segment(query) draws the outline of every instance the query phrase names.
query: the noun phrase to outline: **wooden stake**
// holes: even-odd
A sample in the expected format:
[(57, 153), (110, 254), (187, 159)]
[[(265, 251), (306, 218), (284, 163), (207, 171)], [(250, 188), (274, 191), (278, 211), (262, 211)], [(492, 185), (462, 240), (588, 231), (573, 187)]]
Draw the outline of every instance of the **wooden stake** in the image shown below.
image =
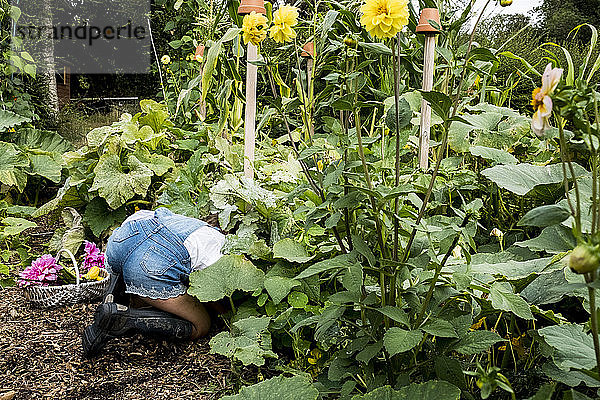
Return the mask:
[(255, 129), (256, 107), (257, 73), (257, 66), (250, 63), (258, 59), (257, 51), (257, 47), (249, 42), (247, 46), (247, 62), (246, 93), (245, 124), (245, 139), (244, 162), (244, 172), (245, 176), (251, 179), (253, 179), (255, 154)]
[[(429, 165), (429, 146), (431, 126), (431, 105), (423, 98), (421, 108), (421, 117), (419, 143), (419, 165), (422, 170), (427, 170)], [(424, 57), (423, 79), (423, 83), (422, 87), (423, 91), (431, 91), (433, 87), (435, 56), (435, 34), (426, 34), (425, 38)]]

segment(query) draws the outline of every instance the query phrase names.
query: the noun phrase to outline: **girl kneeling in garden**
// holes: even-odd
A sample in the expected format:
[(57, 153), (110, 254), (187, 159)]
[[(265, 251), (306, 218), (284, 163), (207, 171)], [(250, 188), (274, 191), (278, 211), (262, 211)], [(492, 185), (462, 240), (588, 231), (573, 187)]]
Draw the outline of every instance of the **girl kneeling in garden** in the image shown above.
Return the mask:
[[(221, 257), (221, 250), (226, 237), (215, 228), (200, 220), (176, 214), (165, 208), (159, 208), (155, 211), (140, 210), (128, 218), (114, 232), (109, 239), (106, 252), (107, 267), (111, 273), (111, 283), (103, 302), (96, 311), (93, 324), (86, 328), (83, 334), (83, 353), (88, 357), (96, 355), (110, 339), (140, 333), (179, 340), (194, 339), (208, 334), (211, 321), (205, 306), (196, 299), (186, 293), (191, 272), (208, 267)], [(132, 300), (153, 307), (149, 309), (130, 308), (127, 303), (127, 294), (133, 295)]]

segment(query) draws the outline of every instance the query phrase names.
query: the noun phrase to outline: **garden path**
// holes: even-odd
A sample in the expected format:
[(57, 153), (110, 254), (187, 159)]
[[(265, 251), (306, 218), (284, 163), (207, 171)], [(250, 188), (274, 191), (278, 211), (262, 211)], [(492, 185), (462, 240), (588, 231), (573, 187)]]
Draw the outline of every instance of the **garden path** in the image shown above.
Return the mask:
[(43, 399), (126, 399), (130, 400), (177, 399), (218, 399), (228, 388), (230, 369), (228, 360), (222, 357), (209, 354), (209, 337), (190, 343), (169, 343), (139, 336), (110, 342), (101, 356), (92, 360), (83, 359), (81, 343), (81, 332), (90, 323), (97, 304), (82, 304), (50, 310), (33, 309), (25, 300), (18, 288), (0, 289), (0, 400)]

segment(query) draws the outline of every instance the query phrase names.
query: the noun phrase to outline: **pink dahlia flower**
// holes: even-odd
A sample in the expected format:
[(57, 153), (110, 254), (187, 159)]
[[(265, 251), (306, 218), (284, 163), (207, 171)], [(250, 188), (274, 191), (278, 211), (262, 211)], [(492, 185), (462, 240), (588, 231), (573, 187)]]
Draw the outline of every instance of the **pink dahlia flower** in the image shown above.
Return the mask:
[(105, 264), (104, 255), (97, 246), (97, 245), (89, 241), (85, 241), (84, 255), (83, 266), (84, 269), (88, 270), (94, 267), (104, 268)]
[(17, 283), (20, 287), (34, 285), (48, 286), (50, 282), (56, 282), (58, 278), (58, 273), (62, 267), (56, 263), (56, 259), (50, 255), (46, 254), (37, 259), (21, 273), (20, 274)]

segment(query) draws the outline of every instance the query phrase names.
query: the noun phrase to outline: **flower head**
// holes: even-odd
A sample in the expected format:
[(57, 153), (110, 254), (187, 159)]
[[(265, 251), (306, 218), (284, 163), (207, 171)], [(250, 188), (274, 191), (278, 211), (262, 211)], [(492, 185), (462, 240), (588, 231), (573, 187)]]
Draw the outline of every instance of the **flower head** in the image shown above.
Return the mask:
[(295, 38), (297, 35), (295, 31), (292, 27), (297, 25), (299, 13), (297, 8), (293, 6), (289, 6), (283, 5), (273, 14), (273, 25), (270, 29), (270, 37), (277, 42), (282, 43), (289, 41)]
[(408, 0), (365, 0), (365, 3), (361, 6), (360, 10), (363, 14), (360, 19), (361, 24), (365, 26), (368, 32), (372, 35), (378, 38), (389, 38), (393, 37), (399, 32), (408, 24), (409, 13), (408, 8)]
[(63, 267), (55, 263), (56, 259), (50, 255), (46, 254), (32, 262), (33, 263), (18, 275), (20, 279), (16, 282), (20, 287), (32, 285), (48, 286), (49, 282), (56, 281), (58, 278), (58, 271)]
[(95, 267), (104, 268), (105, 264), (105, 256), (95, 244), (85, 240), (84, 257), (82, 267), (87, 270), (91, 269)]
[(267, 19), (264, 15), (256, 13), (257, 12), (253, 11), (249, 14), (245, 15), (243, 19), (242, 30), (244, 44), (250, 42), (257, 46), (266, 38), (267, 32), (266, 26), (267, 24)]
[(542, 77), (542, 88), (537, 88), (533, 91), (531, 105), (533, 106), (535, 113), (534, 113), (531, 125), (534, 132), (538, 137), (542, 137), (545, 131), (550, 128), (549, 120), (552, 113), (553, 103), (551, 97), (559, 82), (563, 72), (563, 69), (556, 68), (552, 69), (551, 64), (548, 64)]
[(167, 65), (171, 63), (171, 60), (169, 56), (167, 55), (163, 55), (161, 58), (161, 62), (163, 65)]
[(495, 228), (491, 231), (490, 235), (498, 238), (502, 238), (504, 235), (504, 234), (500, 229), (496, 228)]

